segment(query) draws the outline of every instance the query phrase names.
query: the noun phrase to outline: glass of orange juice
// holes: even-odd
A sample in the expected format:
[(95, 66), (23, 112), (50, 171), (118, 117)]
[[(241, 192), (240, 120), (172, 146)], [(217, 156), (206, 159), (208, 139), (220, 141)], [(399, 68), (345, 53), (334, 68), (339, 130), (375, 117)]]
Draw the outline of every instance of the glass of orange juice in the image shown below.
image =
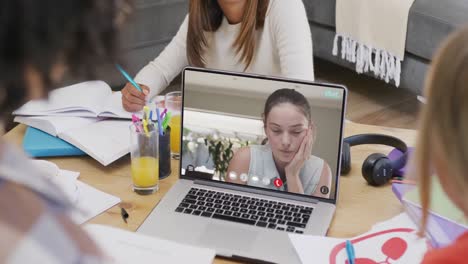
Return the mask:
[(171, 127), (170, 136), (170, 140), (171, 156), (175, 159), (179, 159), (180, 155), (181, 131), (181, 118), (182, 98), (182, 94), (179, 90), (174, 92), (170, 92), (165, 95), (165, 105), (167, 109), (171, 112), (171, 118), (169, 122), (169, 126)]
[(153, 124), (146, 123), (146, 125), (141, 122), (135, 122), (130, 127), (130, 142), (131, 164), (131, 173), (134, 191), (139, 194), (151, 194), (158, 190), (159, 186), (159, 151), (158, 147), (159, 143), (159, 134), (158, 127)]

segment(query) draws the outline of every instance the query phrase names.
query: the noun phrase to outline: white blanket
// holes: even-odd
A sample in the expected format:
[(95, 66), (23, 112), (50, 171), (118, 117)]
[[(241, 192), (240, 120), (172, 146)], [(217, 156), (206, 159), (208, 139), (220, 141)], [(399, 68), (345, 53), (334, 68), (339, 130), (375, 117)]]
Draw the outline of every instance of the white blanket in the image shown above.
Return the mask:
[(401, 64), (404, 58), (405, 47), (408, 17), (410, 8), (415, 0), (336, 0), (336, 33), (333, 49), (333, 55), (337, 56), (339, 47), (339, 38), (341, 38), (341, 58), (356, 64), (357, 73), (374, 72), (375, 76), (379, 77), (387, 82), (393, 79), (397, 88), (400, 82)]

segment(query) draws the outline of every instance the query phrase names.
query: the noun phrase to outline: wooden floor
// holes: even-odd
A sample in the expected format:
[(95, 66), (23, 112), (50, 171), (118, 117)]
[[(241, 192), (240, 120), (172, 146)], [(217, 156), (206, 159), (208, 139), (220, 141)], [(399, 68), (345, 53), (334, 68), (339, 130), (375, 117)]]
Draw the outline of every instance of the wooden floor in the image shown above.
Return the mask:
[(329, 82), (343, 84), (349, 89), (349, 95), (347, 109), (347, 119), (360, 123), (385, 126), (402, 128), (417, 129), (418, 112), (421, 103), (417, 100), (415, 95), (403, 89), (387, 84), (383, 81), (379, 81), (368, 76), (360, 75), (353, 71), (336, 65), (331, 63), (315, 59), (315, 66), (316, 80), (324, 82)]

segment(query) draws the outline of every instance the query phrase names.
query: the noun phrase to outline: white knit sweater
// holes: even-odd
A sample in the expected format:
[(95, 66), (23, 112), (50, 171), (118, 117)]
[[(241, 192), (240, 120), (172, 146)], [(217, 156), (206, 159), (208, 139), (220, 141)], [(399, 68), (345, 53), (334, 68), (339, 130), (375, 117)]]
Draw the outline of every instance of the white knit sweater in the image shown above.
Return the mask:
[[(270, 0), (263, 29), (258, 30), (256, 49), (251, 63), (245, 72), (260, 74), (287, 77), (314, 81), (313, 55), (311, 34), (304, 6), (301, 0)], [(154, 96), (166, 87), (181, 71), (188, 63), (186, 52), (186, 40), (188, 24), (188, 15), (176, 35), (160, 54), (157, 58), (152, 61), (139, 72), (135, 78), (136, 82), (149, 86), (151, 90), (150, 97)], [(203, 56), (206, 62), (206, 68), (243, 72), (245, 67), (244, 63), (239, 61), (239, 56), (235, 51), (233, 44), (239, 32), (241, 24), (230, 25), (224, 16), (222, 24), (216, 32), (205, 33), (208, 41), (208, 46)]]

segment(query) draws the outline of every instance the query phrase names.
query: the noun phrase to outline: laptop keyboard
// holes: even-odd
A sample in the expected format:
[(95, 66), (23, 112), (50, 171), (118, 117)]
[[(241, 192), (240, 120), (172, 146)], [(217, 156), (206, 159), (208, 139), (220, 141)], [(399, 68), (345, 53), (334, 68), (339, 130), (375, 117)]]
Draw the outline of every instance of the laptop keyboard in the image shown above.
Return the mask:
[(263, 199), (239, 195), (196, 188), (191, 188), (189, 192), (175, 210), (176, 212), (211, 218), (224, 220), (284, 231), (288, 232), (303, 233), (312, 212), (314, 208)]

